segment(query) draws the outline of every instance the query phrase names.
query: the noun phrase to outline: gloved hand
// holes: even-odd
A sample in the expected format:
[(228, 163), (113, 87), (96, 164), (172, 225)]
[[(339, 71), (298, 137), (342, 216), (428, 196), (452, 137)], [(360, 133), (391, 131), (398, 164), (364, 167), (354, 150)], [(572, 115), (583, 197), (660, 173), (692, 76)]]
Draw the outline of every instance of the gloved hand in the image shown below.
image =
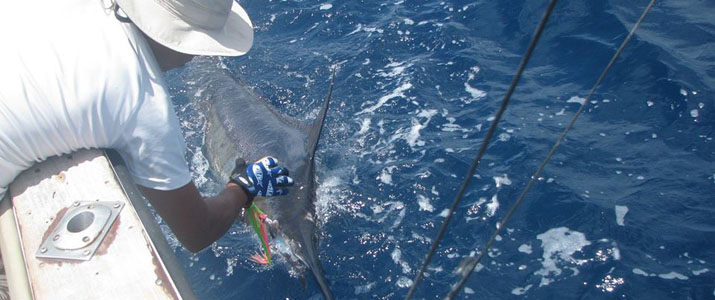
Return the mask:
[[(248, 207), (255, 196), (269, 197), (288, 194), (288, 186), (294, 185), (294, 180), (288, 176), (290, 172), (286, 169), (281, 167), (277, 167), (277, 161), (274, 157), (268, 156), (248, 165), (241, 159), (236, 160), (236, 168), (231, 176), (230, 181), (239, 184), (246, 192), (249, 198)], [(245, 172), (242, 172), (242, 166), (245, 166)]]

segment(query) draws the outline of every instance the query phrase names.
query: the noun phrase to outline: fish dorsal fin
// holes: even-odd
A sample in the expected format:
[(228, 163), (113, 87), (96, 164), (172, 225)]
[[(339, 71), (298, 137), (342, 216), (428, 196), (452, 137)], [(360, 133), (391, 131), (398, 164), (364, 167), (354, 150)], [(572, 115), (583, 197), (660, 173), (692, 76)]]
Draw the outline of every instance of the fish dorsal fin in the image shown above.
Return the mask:
[(331, 96), (334, 82), (335, 74), (335, 70), (333, 69), (329, 88), (328, 93), (321, 109), (316, 119), (312, 123), (307, 126), (308, 130), (308, 138), (306, 142), (306, 149), (309, 156), (311, 166), (314, 162), (314, 159), (317, 146), (323, 128), (326, 115), (331, 100)]

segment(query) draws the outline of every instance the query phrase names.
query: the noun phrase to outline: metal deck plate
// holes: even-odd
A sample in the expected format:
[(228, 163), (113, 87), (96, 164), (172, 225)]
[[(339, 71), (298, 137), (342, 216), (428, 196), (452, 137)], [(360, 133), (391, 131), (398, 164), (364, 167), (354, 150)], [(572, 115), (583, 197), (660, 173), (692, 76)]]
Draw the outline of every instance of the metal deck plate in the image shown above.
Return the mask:
[(63, 259), (70, 260), (90, 260), (96, 252), (111, 227), (124, 206), (124, 202), (96, 201), (78, 201), (69, 207), (57, 226), (47, 237), (41, 244), (36, 253), (36, 257), (41, 258)]

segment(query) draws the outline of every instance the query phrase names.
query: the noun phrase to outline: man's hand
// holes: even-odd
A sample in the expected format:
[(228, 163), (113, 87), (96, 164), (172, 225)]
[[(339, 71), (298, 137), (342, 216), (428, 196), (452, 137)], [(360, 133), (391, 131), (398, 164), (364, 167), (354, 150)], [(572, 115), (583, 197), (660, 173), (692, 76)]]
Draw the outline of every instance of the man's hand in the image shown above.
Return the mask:
[[(228, 185), (220, 194), (212, 197), (203, 198), (192, 181), (178, 189), (167, 191), (153, 189), (139, 186), (142, 192), (185, 247), (192, 252), (197, 252), (205, 248), (225, 234), (239, 215), (242, 207), (246, 208), (251, 206), (252, 197), (259, 196), (268, 197), (278, 195), (284, 195), (288, 193), (287, 187), (294, 184), (293, 179), (288, 176), (288, 170), (277, 167), (277, 160), (272, 157), (266, 157), (258, 161), (247, 165), (242, 159), (237, 160), (236, 169), (231, 176), (231, 182), (237, 183)], [(244, 186), (244, 180), (250, 187)]]
[[(231, 177), (230, 181), (238, 183), (246, 192), (251, 199), (256, 196), (269, 197), (288, 194), (287, 186), (292, 186), (294, 183), (293, 179), (289, 177), (289, 172), (286, 168), (278, 167), (278, 161), (274, 157), (268, 156), (250, 164), (245, 167), (245, 173), (239, 172), (235, 172)], [(237, 166), (240, 164), (237, 161)]]

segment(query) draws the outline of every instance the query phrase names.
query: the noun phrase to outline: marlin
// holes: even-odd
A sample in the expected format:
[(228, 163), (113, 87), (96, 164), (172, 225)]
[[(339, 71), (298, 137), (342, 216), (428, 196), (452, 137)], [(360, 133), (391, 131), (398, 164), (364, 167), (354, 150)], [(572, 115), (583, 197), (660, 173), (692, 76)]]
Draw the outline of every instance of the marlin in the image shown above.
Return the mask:
[(303, 275), (306, 268), (311, 271), (325, 298), (329, 300), (334, 299), (325, 277), (321, 262), (318, 257), (315, 207), (316, 193), (315, 170), (315, 155), (328, 108), (332, 91), (332, 79), (327, 96), (316, 119), (310, 123), (298, 121), (282, 114), (255, 93), (243, 82), (221, 67), (221, 63), (213, 58), (197, 58), (188, 65), (189, 72), (197, 73), (191, 79), (199, 90), (201, 95), (194, 95), (196, 106), (205, 116), (207, 122), (205, 135), (206, 139), (207, 157), (214, 172), (222, 178), (227, 179), (234, 167), (237, 158), (253, 161), (269, 155), (277, 158), (280, 166), (287, 168), (295, 182), (288, 195), (280, 196), (267, 200), (256, 198), (256, 203), (278, 224), (276, 234), (285, 241), (291, 251), (288, 261)]

